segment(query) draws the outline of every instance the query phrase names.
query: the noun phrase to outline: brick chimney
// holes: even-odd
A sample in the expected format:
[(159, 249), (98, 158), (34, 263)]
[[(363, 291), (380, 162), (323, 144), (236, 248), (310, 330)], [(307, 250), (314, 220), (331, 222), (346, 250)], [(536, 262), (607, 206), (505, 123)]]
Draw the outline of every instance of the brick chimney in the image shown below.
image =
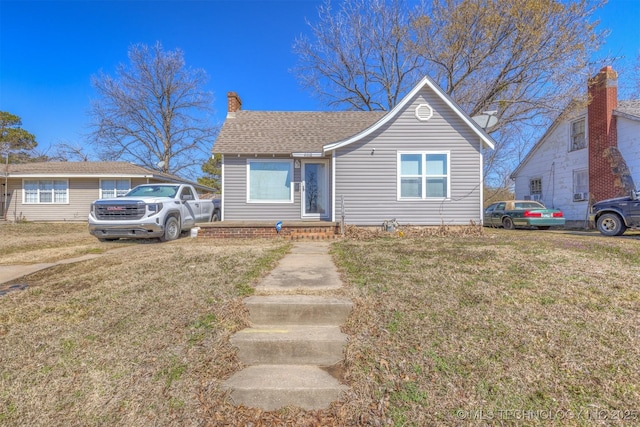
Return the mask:
[(240, 110), (241, 110), (242, 102), (239, 96), (234, 92), (229, 92), (227, 93), (228, 103), (228, 117), (230, 113), (234, 113)]
[(587, 109), (589, 166), (589, 186), (592, 200), (597, 201), (621, 195), (615, 182), (621, 179), (615, 173), (615, 168), (611, 161), (612, 153), (618, 153), (616, 119), (612, 113), (617, 106), (617, 74), (610, 65), (601, 69), (599, 73), (589, 80), (588, 91), (590, 101)]

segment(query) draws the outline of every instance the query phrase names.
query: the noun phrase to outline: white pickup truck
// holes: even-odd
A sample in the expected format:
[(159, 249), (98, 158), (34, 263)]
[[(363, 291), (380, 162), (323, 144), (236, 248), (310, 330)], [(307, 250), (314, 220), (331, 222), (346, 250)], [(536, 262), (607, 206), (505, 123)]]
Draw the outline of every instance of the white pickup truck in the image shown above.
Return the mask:
[(193, 186), (186, 184), (144, 184), (134, 188), (122, 197), (95, 200), (92, 204), (88, 218), (89, 232), (102, 241), (115, 240), (119, 238), (158, 238), (163, 241), (167, 241), (177, 239), (183, 231), (187, 231), (199, 223), (218, 221), (220, 217), (220, 199), (200, 199)]

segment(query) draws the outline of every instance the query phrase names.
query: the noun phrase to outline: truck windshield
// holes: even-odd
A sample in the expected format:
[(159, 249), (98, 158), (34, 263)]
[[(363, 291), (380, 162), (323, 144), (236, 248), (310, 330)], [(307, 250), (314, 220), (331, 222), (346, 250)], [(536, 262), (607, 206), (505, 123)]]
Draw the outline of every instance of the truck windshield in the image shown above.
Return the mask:
[(161, 186), (159, 185), (155, 186), (151, 185), (145, 185), (136, 187), (129, 192), (126, 196), (147, 197), (165, 197), (174, 198), (178, 190), (179, 186), (169, 186), (165, 185)]

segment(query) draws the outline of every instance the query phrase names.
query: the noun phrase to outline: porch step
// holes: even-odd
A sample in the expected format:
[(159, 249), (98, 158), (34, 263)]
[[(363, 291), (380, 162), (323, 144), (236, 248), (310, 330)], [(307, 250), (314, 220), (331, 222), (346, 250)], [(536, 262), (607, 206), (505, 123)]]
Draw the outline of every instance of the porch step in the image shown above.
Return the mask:
[(292, 240), (327, 240), (336, 239), (338, 236), (335, 231), (335, 227), (298, 227), (290, 229), (289, 238)]
[[(349, 299), (308, 293), (320, 291), (324, 293), (342, 286), (338, 273), (328, 252), (329, 242), (301, 242), (293, 245), (292, 252), (283, 258), (272, 272), (264, 278), (256, 288), (258, 292), (270, 294), (249, 297), (244, 300), (252, 326), (233, 335), (230, 340), (238, 349), (238, 358), (246, 367), (232, 376), (223, 384), (236, 404), (270, 411), (290, 406), (311, 410), (328, 408), (348, 387), (339, 381), (347, 336), (340, 331), (340, 326), (345, 323), (353, 305)], [(291, 291), (301, 291), (296, 296)]]
[(330, 366), (340, 362), (343, 358), (343, 348), (347, 341), (347, 336), (340, 332), (339, 326), (256, 325), (257, 326), (240, 331), (231, 338), (231, 343), (239, 349), (238, 355), (241, 362), (250, 365), (264, 364), (279, 365), (307, 365)]
[(246, 298), (243, 302), (250, 312), (250, 321), (254, 324), (265, 325), (340, 325), (345, 322), (352, 308), (353, 304), (349, 299), (333, 297), (327, 297), (307, 295), (271, 295), (267, 296), (254, 296)]
[(226, 381), (226, 386), (231, 389), (231, 397), (236, 404), (260, 408), (267, 411), (272, 411), (288, 406), (296, 406), (308, 410), (327, 408), (331, 403), (339, 398), (341, 392), (345, 391), (349, 388), (341, 383), (319, 367), (311, 366), (281, 365), (257, 365), (248, 367), (234, 375)]

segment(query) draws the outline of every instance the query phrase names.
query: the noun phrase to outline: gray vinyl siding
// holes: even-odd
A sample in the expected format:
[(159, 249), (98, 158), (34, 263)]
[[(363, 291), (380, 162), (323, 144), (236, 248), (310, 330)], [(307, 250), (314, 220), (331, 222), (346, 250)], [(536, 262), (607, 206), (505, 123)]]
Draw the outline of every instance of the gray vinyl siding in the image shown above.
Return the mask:
[[(223, 220), (238, 221), (301, 221), (301, 206), (300, 202), (301, 196), (300, 186), (295, 184), (301, 182), (301, 168), (293, 168), (294, 175), (293, 180), (294, 192), (293, 203), (247, 203), (246, 199), (247, 189), (247, 157), (238, 157), (224, 156), (224, 176), (222, 200), (223, 207)], [(294, 161), (289, 156), (283, 159)], [(273, 157), (267, 157), (264, 159), (273, 159)]]
[[(467, 225), (472, 221), (480, 223), (481, 201), (481, 143), (479, 137), (438, 97), (425, 87), (398, 115), (396, 119), (366, 138), (336, 150), (335, 167), (336, 218), (340, 218), (342, 199), (345, 207), (345, 223), (357, 225), (380, 225), (385, 220), (394, 218), (402, 225)], [(397, 153), (406, 151), (448, 151), (450, 166), (450, 197), (446, 200), (398, 200), (397, 189)], [(418, 121), (415, 116), (415, 106), (427, 102), (433, 109), (433, 116), (427, 121)]]

